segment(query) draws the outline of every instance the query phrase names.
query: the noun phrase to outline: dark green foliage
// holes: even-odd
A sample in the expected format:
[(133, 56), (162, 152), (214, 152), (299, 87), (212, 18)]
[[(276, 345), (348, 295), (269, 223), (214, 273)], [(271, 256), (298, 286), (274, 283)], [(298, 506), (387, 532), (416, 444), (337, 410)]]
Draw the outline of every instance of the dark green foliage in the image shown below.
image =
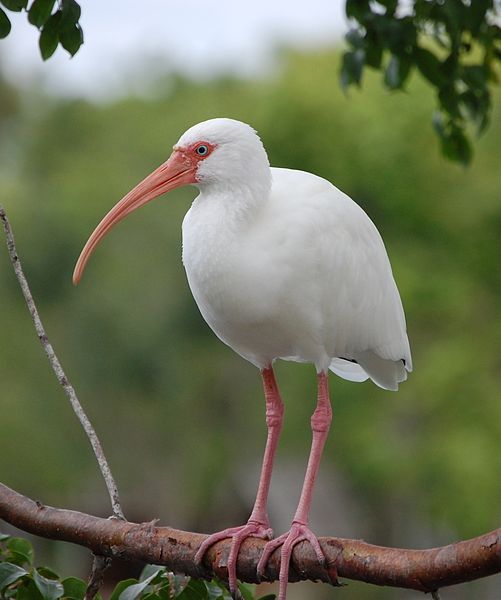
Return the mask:
[(69, 577), (61, 581), (64, 589), (63, 597), (72, 600), (81, 600), (85, 597), (86, 587), (86, 583), (82, 580), (78, 578), (74, 577)]
[(12, 11), (19, 12), (27, 7), (28, 0), (1, 0), (1, 4), (2, 4), (8, 9)]
[(7, 37), (7, 36), (10, 32), (11, 28), (11, 24), (9, 19), (4, 11), (0, 8), (0, 39)]
[[(109, 600), (167, 600), (171, 598), (182, 600), (232, 600), (229, 592), (223, 583), (218, 580), (206, 581), (186, 578), (181, 576), (177, 576), (167, 571), (165, 567), (153, 565), (147, 565), (143, 570), (138, 580), (134, 579), (128, 579), (119, 583), (111, 595)], [(242, 584), (238, 585), (244, 600), (254, 600), (253, 586)], [(261, 600), (274, 600), (275, 594), (259, 598)]]
[[(53, 13), (55, 0), (33, 0), (28, 7), (28, 0), (0, 0), (3, 5), (9, 10), (19, 12), (23, 10), (27, 11), (28, 21), (40, 30), (39, 45), (42, 58), (46, 60), (53, 55), (59, 44), (73, 56), (83, 43), (83, 33), (79, 23), (81, 12), (80, 5), (74, 0), (62, 0), (56, 4), (57, 10)], [(10, 33), (11, 25), (6, 13), (0, 8), (0, 38), (4, 38)]]
[[(491, 87), (498, 82), (496, 68), (501, 63), (501, 29), (498, 24), (500, 3), (495, 0), (418, 0), (400, 3), (396, 0), (380, 0), (374, 3), (367, 0), (346, 0), (346, 13), (351, 22), (351, 28), (345, 36), (350, 48), (343, 56), (340, 75), (341, 86), (345, 89), (352, 85), (361, 86), (365, 66), (382, 71), (384, 84), (388, 90), (404, 90), (412, 70), (419, 73), (436, 91), (439, 116), (432, 119), (440, 140), (443, 154), (448, 158), (466, 165), (472, 160), (470, 124), (478, 136), (488, 125), (491, 112)], [(28, 8), (28, 0), (0, 0), (7, 9), (14, 11), (28, 10), (28, 20), (40, 30), (39, 45), (42, 58), (46, 60), (52, 56), (59, 44), (73, 57), (83, 43), (83, 32), (79, 23), (81, 8), (75, 0), (62, 0), (53, 14), (55, 0), (34, 0)], [(0, 7), (0, 39), (10, 34), (11, 24), (6, 13)]]
[[(85, 600), (86, 584), (83, 580), (73, 577), (62, 579), (51, 570), (43, 567), (34, 568), (34, 553), (31, 545), (27, 540), (0, 534), (0, 598), (6, 600)], [(118, 583), (110, 596), (110, 600), (169, 600), (173, 598), (180, 600), (231, 600), (230, 594), (222, 582), (215, 580), (209, 582), (177, 576), (167, 571), (164, 566), (146, 565), (138, 579), (127, 579)], [(251, 586), (240, 584), (239, 587), (244, 600), (254, 600), (255, 596)], [(259, 600), (274, 600), (275, 595), (267, 595)], [(96, 600), (102, 600), (99, 594)], [(22, 555), (17, 551), (22, 548)]]
[(64, 49), (68, 51), (72, 56), (74, 56), (83, 42), (83, 34), (82, 30), (79, 25), (75, 23), (67, 29), (61, 32), (59, 36), (59, 40)]
[(499, 3), (492, 0), (415, 0), (400, 7), (396, 0), (373, 2), (362, 0), (347, 0), (346, 12), (351, 21), (351, 28), (345, 39), (351, 48), (344, 55), (341, 71), (341, 82), (344, 88), (352, 84), (360, 85), (364, 66), (382, 70), (384, 84), (390, 90), (404, 89), (410, 72), (413, 66), (435, 91), (438, 103), (438, 114), (433, 117), (435, 130), (439, 136), (443, 153), (447, 158), (468, 165), (472, 157), (469, 128), (478, 135), (485, 130), (491, 115), (491, 87), (498, 82), (496, 70), (501, 63), (501, 29), (499, 25)]
[(29, 10), (28, 14), (28, 18), (29, 22), (38, 28), (41, 28), (46, 22), (49, 18), (52, 12), (55, 0), (34, 0)]
[[(34, 568), (34, 553), (31, 545), (26, 539), (0, 535), (0, 596), (7, 599), (28, 600), (57, 600), (63, 597), (65, 592), (65, 585), (52, 570), (42, 567)], [(83, 600), (84, 594), (77, 598), (71, 597), (75, 600)], [(81, 582), (80, 589), (85, 590), (85, 584)]]
[(42, 26), (39, 42), (40, 51), (43, 59), (46, 60), (55, 52), (59, 42), (59, 27), (61, 20), (62, 12), (58, 10), (48, 18), (47, 22)]

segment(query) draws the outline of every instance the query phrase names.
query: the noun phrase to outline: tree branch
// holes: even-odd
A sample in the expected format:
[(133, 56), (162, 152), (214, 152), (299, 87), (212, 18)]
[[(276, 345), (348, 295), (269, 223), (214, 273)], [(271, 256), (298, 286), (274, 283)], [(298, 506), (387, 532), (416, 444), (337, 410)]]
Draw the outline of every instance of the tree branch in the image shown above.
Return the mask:
[[(135, 524), (124, 520), (116, 486), (98, 438), (77, 397), (48, 339), (19, 260), (11, 228), (4, 210), (0, 204), (0, 219), (3, 224), (10, 258), (34, 323), (36, 331), (51, 365), (91, 443), (109, 492), (114, 514), (119, 519), (104, 519), (78, 512), (45, 506), (14, 491), (0, 483), (0, 518), (24, 531), (47, 538), (75, 543), (90, 549), (96, 555), (86, 598), (92, 598), (99, 587), (102, 575), (111, 558), (118, 557), (165, 565), (171, 570), (196, 577), (227, 577), (228, 539), (216, 544), (206, 553), (203, 567), (197, 565), (194, 559), (196, 551), (206, 536), (148, 524)], [(310, 545), (302, 542), (294, 550), (289, 580), (311, 579), (337, 584), (337, 575), (374, 584), (414, 589), (432, 593), (438, 599), (438, 588), (484, 577), (501, 571), (501, 528), (479, 537), (440, 548), (417, 550), (386, 548), (369, 544), (362, 541), (337, 538), (319, 538), (327, 561), (327, 566), (320, 565)], [(263, 540), (253, 538), (245, 541), (238, 556), (237, 575), (242, 581), (257, 582), (256, 566), (265, 544)], [(269, 580), (277, 579), (279, 571), (279, 552), (274, 553), (267, 565), (266, 576)]]
[[(306, 579), (335, 583), (337, 575), (378, 585), (399, 587), (432, 592), (442, 587), (477, 579), (501, 572), (501, 528), (481, 536), (442, 547), (423, 550), (396, 549), (372, 545), (359, 540), (322, 537), (320, 542), (327, 559), (326, 568), (319, 564), (309, 544), (301, 543), (294, 549), (290, 577), (291, 582)], [(195, 566), (194, 556), (205, 535), (145, 524), (138, 524), (116, 519), (104, 519), (78, 512), (44, 506), (0, 484), (0, 518), (25, 531), (43, 537), (75, 543), (88, 548), (98, 555), (134, 560), (163, 565), (174, 571), (196, 577), (226, 577), (226, 567), (229, 548), (229, 540), (215, 544), (207, 553), (202, 567)], [(252, 538), (244, 542), (238, 557), (237, 575), (241, 581), (256, 582), (256, 566), (265, 544), (263, 540)], [(270, 580), (277, 580), (279, 569), (279, 552), (275, 552), (266, 568), (266, 577)]]
[(55, 352), (48, 338), (41, 320), (22, 267), (16, 248), (12, 230), (4, 208), (0, 204), (0, 218), (4, 228), (9, 256), (31, 316), (39, 339), (48, 358), (50, 364), (58, 380), (70, 401), (72, 407), (84, 430), (90, 442), (108, 490), (114, 515), (118, 518), (125, 519), (119, 500), (118, 490), (98, 437), (79, 400), (73, 387), (69, 381)]

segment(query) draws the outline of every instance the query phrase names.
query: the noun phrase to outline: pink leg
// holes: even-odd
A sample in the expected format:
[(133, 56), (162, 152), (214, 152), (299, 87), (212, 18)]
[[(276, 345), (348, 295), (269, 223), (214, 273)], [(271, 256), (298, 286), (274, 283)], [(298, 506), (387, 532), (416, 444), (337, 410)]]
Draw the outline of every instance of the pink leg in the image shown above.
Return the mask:
[(246, 525), (230, 528), (209, 536), (199, 548), (194, 561), (201, 562), (208, 548), (217, 542), (228, 537), (232, 538), (228, 561), (228, 578), (230, 591), (234, 597), (237, 591), (236, 565), (239, 550), (243, 541), (248, 537), (252, 536), (270, 540), (273, 536), (273, 532), (269, 525), (269, 521), (266, 507), (272, 472), (274, 458), (283, 421), (284, 406), (279, 393), (271, 365), (261, 371), (264, 389), (266, 405), (266, 421), (268, 429), (268, 434), (261, 472), (257, 494), (253, 510)]
[(294, 546), (304, 540), (310, 541), (320, 563), (324, 563), (325, 556), (316, 537), (308, 527), (308, 519), (311, 503), (314, 484), (318, 471), (322, 453), (332, 418), (332, 411), (329, 398), (328, 377), (326, 373), (322, 372), (317, 375), (318, 389), (317, 405), (311, 419), (311, 424), (313, 435), (312, 444), (307, 468), (299, 503), (289, 532), (267, 543), (257, 567), (258, 574), (262, 575), (272, 553), (281, 545), (281, 559), (279, 579), (279, 595), (278, 600), (285, 600), (289, 573), (290, 560)]

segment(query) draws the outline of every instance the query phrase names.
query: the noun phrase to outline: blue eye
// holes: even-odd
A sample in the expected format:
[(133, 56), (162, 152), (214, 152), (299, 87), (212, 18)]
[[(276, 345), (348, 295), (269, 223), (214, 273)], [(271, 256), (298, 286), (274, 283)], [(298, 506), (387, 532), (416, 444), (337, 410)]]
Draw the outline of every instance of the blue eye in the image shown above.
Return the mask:
[(200, 156), (205, 156), (209, 153), (209, 149), (207, 145), (203, 144), (197, 146), (195, 150), (196, 153)]

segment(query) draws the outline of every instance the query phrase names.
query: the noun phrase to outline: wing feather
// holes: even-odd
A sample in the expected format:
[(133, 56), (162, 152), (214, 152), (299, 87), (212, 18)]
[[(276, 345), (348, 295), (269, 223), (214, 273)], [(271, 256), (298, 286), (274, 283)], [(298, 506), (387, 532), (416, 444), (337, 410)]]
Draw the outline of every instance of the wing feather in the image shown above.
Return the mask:
[[(321, 316), (321, 322), (316, 324), (327, 353), (332, 360), (330, 368), (339, 375), (347, 379), (361, 381), (370, 376), (379, 386), (394, 390), (412, 368), (412, 363), (403, 308), (383, 241), (376, 227), (364, 211), (350, 198), (326, 180), (304, 172), (273, 168), (275, 206), (281, 213), (288, 231), (293, 238), (295, 232), (301, 238), (288, 240), (291, 245), (302, 244), (301, 264), (294, 267), (309, 272), (310, 277), (303, 276), (304, 285), (317, 287), (315, 299), (320, 305), (315, 312)], [(356, 360), (359, 364), (349, 363), (341, 358)], [(302, 220), (302, 227), (296, 227), (298, 218)]]

